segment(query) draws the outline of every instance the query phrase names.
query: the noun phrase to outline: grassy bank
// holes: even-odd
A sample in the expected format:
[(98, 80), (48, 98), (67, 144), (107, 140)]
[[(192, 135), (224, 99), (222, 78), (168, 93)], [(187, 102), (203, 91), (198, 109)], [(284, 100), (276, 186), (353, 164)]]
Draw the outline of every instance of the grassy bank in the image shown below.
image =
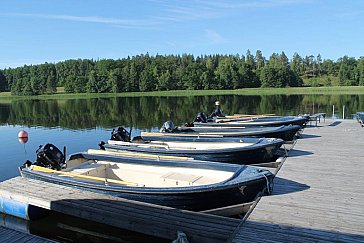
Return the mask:
[(310, 87), (288, 88), (256, 88), (233, 90), (187, 90), (167, 91), (145, 92), (112, 93), (83, 93), (74, 94), (64, 93), (63, 88), (59, 88), (56, 94), (49, 95), (29, 96), (12, 96), (9, 91), (0, 93), (0, 101), (15, 99), (68, 99), (91, 98), (127, 97), (156, 96), (195, 96), (218, 95), (267, 95), (284, 94), (288, 95), (299, 94), (364, 94), (364, 86), (337, 86), (335, 87)]

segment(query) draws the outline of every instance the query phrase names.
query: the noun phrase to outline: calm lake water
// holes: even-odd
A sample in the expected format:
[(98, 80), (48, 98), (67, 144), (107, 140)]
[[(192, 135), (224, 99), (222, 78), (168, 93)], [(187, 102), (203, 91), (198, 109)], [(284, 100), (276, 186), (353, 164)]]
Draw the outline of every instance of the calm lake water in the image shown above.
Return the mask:
[[(264, 114), (273, 113), (279, 115), (295, 115), (299, 114), (324, 112), (331, 117), (333, 104), (335, 108), (335, 115), (342, 119), (343, 106), (345, 106), (345, 118), (352, 118), (351, 114), (360, 111), (364, 111), (364, 95), (269, 95), (258, 96), (224, 95), (220, 96), (168, 97), (132, 97), (59, 100), (12, 100), (0, 103), (0, 182), (19, 175), (18, 167), (28, 159), (34, 161), (36, 149), (41, 145), (51, 142), (61, 149), (66, 145), (68, 154), (80, 151), (85, 151), (90, 148), (97, 148), (100, 141), (109, 139), (112, 128), (122, 125), (128, 129), (132, 128), (132, 136), (139, 135), (141, 131), (157, 131), (165, 121), (171, 120), (177, 125), (192, 121), (195, 115), (199, 112), (210, 114), (214, 107), (215, 100), (220, 100), (223, 112), (227, 114)], [(18, 141), (17, 134), (22, 128), (29, 133), (29, 140), (24, 144)], [(41, 231), (38, 225), (33, 223), (33, 231)], [(78, 240), (70, 234), (69, 239)], [(53, 232), (58, 232), (54, 228)]]
[[(342, 118), (342, 107), (345, 106), (345, 117), (350, 119), (352, 113), (364, 110), (364, 95), (270, 95), (258, 96), (224, 95), (221, 96), (169, 97), (132, 97), (55, 100), (13, 100), (6, 102), (0, 102), (0, 159), (0, 182), (18, 175), (17, 167), (25, 161), (35, 159), (35, 152), (38, 147), (46, 143), (52, 143), (61, 149), (66, 145), (68, 154), (93, 148), (98, 148), (98, 143), (102, 140), (108, 140), (112, 129), (118, 126), (132, 127), (132, 136), (139, 135), (141, 131), (157, 131), (165, 121), (171, 119), (177, 126), (193, 120), (194, 116), (199, 112), (210, 114), (214, 107), (215, 100), (220, 100), (223, 112), (227, 114), (261, 114), (274, 113), (278, 115), (295, 115), (305, 113), (325, 112), (332, 117), (332, 106), (335, 105), (335, 115)], [(17, 134), (21, 129), (25, 129), (29, 134), (29, 139), (27, 143), (23, 144), (18, 141)]]

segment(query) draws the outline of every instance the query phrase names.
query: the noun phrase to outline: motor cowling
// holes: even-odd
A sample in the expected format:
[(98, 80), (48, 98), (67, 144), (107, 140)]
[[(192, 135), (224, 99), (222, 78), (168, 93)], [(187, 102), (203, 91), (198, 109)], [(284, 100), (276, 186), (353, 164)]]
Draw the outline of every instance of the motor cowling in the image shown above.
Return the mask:
[(113, 129), (113, 131), (111, 133), (111, 139), (109, 140), (121, 141), (130, 142), (131, 140), (131, 136), (129, 132), (124, 128), (122, 127), (118, 127), (117, 129)]
[(225, 117), (225, 116), (220, 109), (221, 108), (217, 108), (211, 113), (210, 118), (219, 117)]
[(51, 144), (45, 144), (44, 146), (40, 145), (38, 149), (36, 150), (36, 154), (37, 156), (35, 164), (44, 167), (59, 170), (66, 167), (65, 158), (65, 156), (55, 145)]
[(174, 133), (172, 132), (176, 131), (176, 128), (173, 122), (171, 121), (166, 121), (162, 126), (160, 130), (160, 132)]
[(201, 112), (199, 112), (199, 114), (198, 112), (195, 118), (194, 121), (195, 122), (207, 123), (208, 121), (208, 119), (205, 113)]

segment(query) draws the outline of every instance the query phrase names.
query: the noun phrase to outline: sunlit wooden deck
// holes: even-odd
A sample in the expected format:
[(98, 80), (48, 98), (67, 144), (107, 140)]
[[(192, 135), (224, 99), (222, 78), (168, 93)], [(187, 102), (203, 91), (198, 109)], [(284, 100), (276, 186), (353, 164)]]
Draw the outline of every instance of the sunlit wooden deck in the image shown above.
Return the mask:
[(304, 130), (303, 138), (298, 141), (281, 168), (276, 177), (273, 195), (262, 198), (250, 215), (245, 223), (241, 223), (230, 240), (234, 242), (347, 242), (364, 242), (364, 129), (354, 120), (335, 121), (326, 119), (326, 123), (319, 123), (317, 127), (309, 127)]
[(288, 157), (279, 169), (275, 182), (273, 194), (260, 199), (246, 221), (201, 213), (186, 211), (122, 199), (47, 183), (25, 179), (19, 177), (0, 183), (0, 195), (44, 208), (117, 227), (171, 240), (177, 239), (177, 231), (183, 231), (190, 242), (260, 242), (364, 242), (364, 129), (355, 120), (335, 121), (326, 119), (326, 122), (305, 129), (302, 138), (298, 140), (296, 144), (286, 145), (291, 149)]
[(134, 201), (78, 189), (30, 179), (16, 177), (0, 183), (0, 195), (6, 198), (73, 216), (101, 223), (112, 226), (137, 232), (161, 238), (173, 240), (177, 238), (178, 231), (185, 233), (191, 242), (225, 242), (234, 231), (241, 221), (236, 219), (212, 215), (204, 213), (194, 212)]

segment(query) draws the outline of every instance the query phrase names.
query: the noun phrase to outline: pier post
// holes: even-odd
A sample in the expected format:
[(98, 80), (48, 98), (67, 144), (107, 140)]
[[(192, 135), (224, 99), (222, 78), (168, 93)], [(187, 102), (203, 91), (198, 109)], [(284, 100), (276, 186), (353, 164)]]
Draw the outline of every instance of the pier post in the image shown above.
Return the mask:
[(345, 119), (345, 105), (343, 105), (343, 110), (342, 119)]
[(335, 119), (335, 107), (333, 104), (332, 109), (332, 119)]

